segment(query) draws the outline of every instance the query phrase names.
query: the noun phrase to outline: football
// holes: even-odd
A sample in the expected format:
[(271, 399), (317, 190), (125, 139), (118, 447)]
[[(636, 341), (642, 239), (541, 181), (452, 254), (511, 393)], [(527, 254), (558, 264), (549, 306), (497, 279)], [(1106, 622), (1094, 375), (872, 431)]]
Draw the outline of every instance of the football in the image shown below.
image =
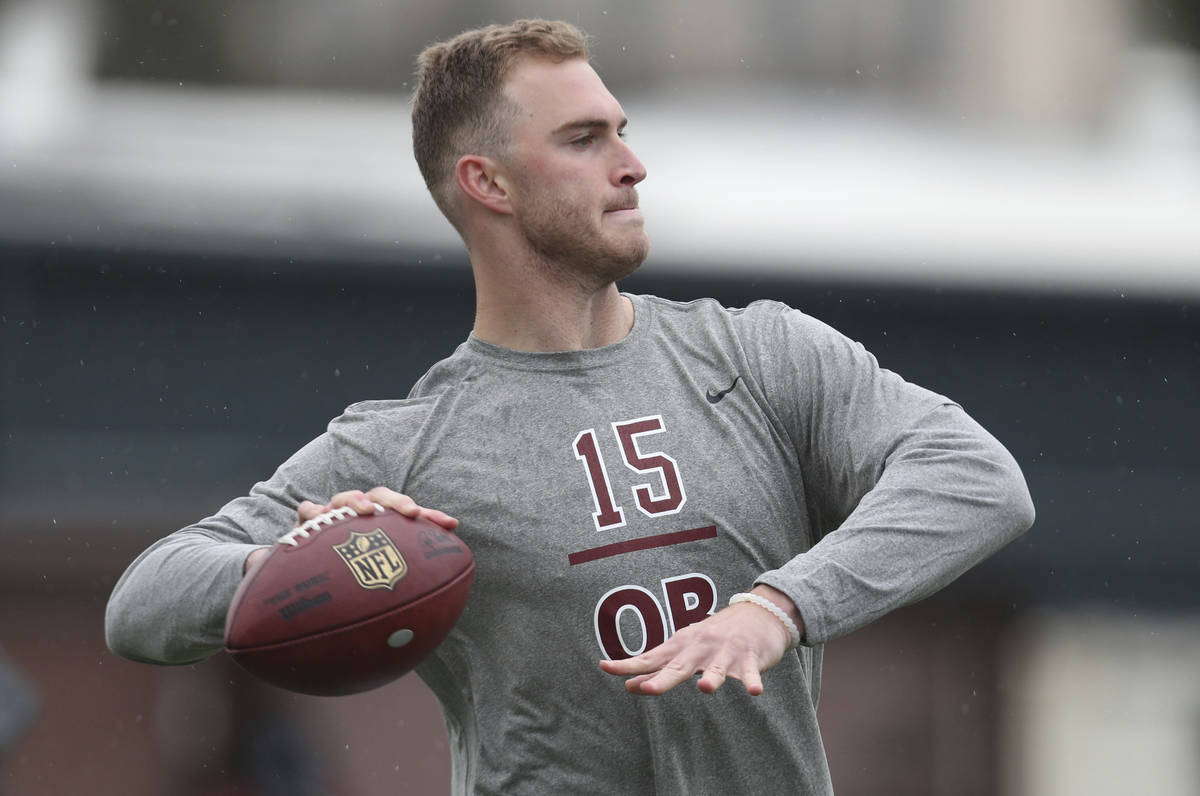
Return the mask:
[(238, 588), (226, 616), (225, 648), (235, 661), (259, 678), (284, 689), (310, 695), (335, 696), (361, 692), (387, 684), (413, 669), (446, 638), (462, 613), (474, 577), (474, 555), (459, 537), (426, 520), (413, 519), (379, 506), (376, 514), (359, 516), (349, 507), (332, 510), (303, 524), (281, 538)]

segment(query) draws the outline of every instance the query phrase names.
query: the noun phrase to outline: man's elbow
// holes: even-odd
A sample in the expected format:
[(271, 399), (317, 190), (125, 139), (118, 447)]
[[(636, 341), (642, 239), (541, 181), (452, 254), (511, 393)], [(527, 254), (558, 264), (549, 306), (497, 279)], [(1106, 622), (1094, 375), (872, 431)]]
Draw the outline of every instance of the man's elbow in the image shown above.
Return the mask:
[(1034, 524), (1036, 512), (1031, 493), (1024, 477), (1016, 462), (1010, 460), (1009, 465), (1003, 469), (1004, 476), (998, 480), (996, 503), (997, 525), (1005, 530), (1008, 541), (1017, 538), (1029, 530)]
[(148, 641), (148, 634), (139, 631), (138, 624), (130, 615), (131, 611), (123, 610), (119, 602), (114, 598), (108, 604), (105, 616), (105, 638), (108, 649), (114, 654), (122, 658), (138, 662), (162, 663), (161, 654), (156, 655)]
[(164, 630), (161, 623), (144, 616), (139, 616), (137, 610), (122, 605), (120, 601), (114, 599), (109, 601), (105, 616), (105, 638), (108, 649), (117, 656), (135, 662), (162, 665), (178, 665), (194, 663), (207, 656), (184, 644)]

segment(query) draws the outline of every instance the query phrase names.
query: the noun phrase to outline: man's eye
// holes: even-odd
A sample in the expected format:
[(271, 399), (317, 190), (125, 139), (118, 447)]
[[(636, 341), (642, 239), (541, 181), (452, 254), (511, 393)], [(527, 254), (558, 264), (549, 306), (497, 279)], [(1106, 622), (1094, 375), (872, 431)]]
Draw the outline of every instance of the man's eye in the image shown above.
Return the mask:
[(594, 142), (594, 135), (590, 134), (571, 140), (572, 145), (582, 148), (589, 146)]

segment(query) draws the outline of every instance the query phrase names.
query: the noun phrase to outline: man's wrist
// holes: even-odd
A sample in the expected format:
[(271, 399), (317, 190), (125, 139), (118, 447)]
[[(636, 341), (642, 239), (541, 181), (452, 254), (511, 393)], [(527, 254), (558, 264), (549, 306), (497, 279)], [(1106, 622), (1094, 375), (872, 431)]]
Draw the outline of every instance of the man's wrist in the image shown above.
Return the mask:
[(782, 591), (778, 589), (763, 583), (758, 583), (748, 592), (768, 599), (787, 615), (796, 626), (799, 632), (802, 641), (804, 637), (806, 628), (802, 614), (788, 595)]
[(752, 593), (740, 593), (732, 596), (729, 601), (729, 605), (745, 602), (753, 603), (771, 614), (778, 620), (787, 637), (787, 649), (792, 649), (799, 645), (801, 638), (800, 630), (794, 621), (782, 609), (769, 599), (761, 595)]
[(269, 551), (271, 547), (265, 546), (260, 546), (250, 551), (243, 561), (242, 572), (244, 576), (257, 566), (257, 564)]

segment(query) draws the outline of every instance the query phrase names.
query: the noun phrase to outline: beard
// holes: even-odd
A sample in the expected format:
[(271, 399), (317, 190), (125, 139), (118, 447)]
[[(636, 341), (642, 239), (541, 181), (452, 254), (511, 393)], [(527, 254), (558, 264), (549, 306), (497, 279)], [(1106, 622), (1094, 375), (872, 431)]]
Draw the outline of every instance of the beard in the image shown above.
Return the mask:
[[(539, 192), (519, 217), (518, 222), (525, 238), (543, 266), (558, 278), (574, 279), (588, 289), (598, 288), (623, 278), (634, 272), (648, 256), (649, 240), (642, 228), (605, 229), (602, 222), (598, 225), (592, 210), (586, 203), (554, 198)], [(631, 189), (627, 199), (636, 205), (636, 192)]]

